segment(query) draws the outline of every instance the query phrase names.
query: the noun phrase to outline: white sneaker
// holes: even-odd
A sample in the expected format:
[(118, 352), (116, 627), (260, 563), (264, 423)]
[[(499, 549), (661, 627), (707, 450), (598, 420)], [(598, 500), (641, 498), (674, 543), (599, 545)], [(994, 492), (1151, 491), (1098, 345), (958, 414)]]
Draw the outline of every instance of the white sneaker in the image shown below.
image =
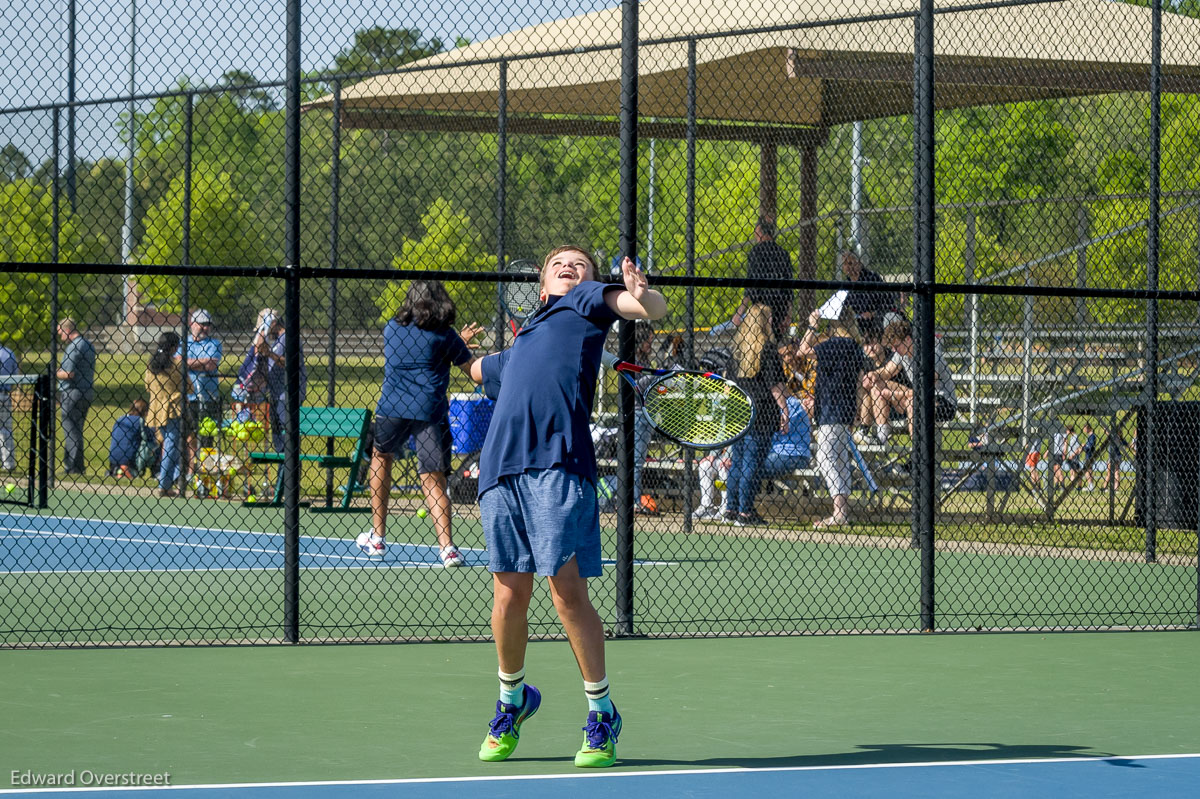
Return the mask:
[(385, 554), (386, 546), (384, 538), (375, 535), (370, 531), (365, 531), (357, 536), (356, 540), (356, 544), (359, 550), (364, 554), (374, 557), (381, 557)]
[(465, 562), (464, 558), (455, 545), (441, 548), (439, 552), (439, 556), (443, 564), (443, 566), (447, 568), (464, 566)]
[(718, 514), (717, 508), (714, 506), (710, 506), (702, 505), (693, 512), (692, 517), (695, 520), (706, 520), (716, 518)]

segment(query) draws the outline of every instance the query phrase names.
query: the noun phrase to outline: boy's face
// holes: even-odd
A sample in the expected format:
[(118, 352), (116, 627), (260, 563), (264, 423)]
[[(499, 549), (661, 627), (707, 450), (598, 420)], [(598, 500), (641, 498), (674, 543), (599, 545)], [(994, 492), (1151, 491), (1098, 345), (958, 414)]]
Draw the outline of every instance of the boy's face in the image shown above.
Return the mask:
[(550, 296), (562, 296), (585, 280), (595, 280), (590, 258), (584, 253), (574, 250), (566, 250), (555, 254), (543, 268), (541, 283), (541, 298), (543, 302)]

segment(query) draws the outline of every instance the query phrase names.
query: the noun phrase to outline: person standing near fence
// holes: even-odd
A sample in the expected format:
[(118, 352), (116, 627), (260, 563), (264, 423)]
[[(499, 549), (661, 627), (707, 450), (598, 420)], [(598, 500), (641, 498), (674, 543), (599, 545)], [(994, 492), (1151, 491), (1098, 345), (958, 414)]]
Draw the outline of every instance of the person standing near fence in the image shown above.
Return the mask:
[[(197, 309), (190, 315), (187, 348), (187, 367), (190, 385), (187, 397), (188, 403), (187, 448), (189, 469), (193, 465), (198, 445), (212, 446), (212, 436), (208, 435), (197, 438), (196, 434), (205, 418), (219, 424), (221, 415), (218, 371), (223, 352), (221, 342), (212, 335), (212, 318), (207, 310)], [(183, 358), (182, 347), (175, 354), (176, 362)]]
[(16, 467), (15, 452), (15, 445), (12, 428), (11, 386), (4, 382), (5, 377), (19, 374), (19, 363), (13, 352), (7, 347), (0, 345), (0, 465), (6, 471), (11, 471)]
[(820, 341), (820, 309), (814, 310), (809, 317), (807, 329), (797, 348), (798, 355), (815, 357), (817, 366), (815, 386), (815, 419), (817, 442), (817, 463), (833, 502), (832, 515), (813, 523), (819, 529), (848, 525), (850, 521), (848, 511), (853, 463), (851, 431), (857, 417), (857, 390), (867, 363), (853, 309), (845, 303), (837, 320), (829, 320), (829, 335)]
[(573, 759), (577, 767), (612, 766), (622, 721), (611, 700), (606, 670), (604, 626), (589, 597), (588, 579), (602, 575), (596, 464), (590, 422), (605, 336), (616, 319), (662, 319), (668, 309), (662, 294), (649, 288), (646, 278), (630, 256), (622, 260), (623, 285), (596, 282), (596, 263), (585, 249), (567, 245), (550, 250), (540, 270), (542, 307), (529, 319), (509, 350), (477, 360), (471, 375), (497, 403), (480, 458), (479, 501), (493, 578), (492, 629), (497, 648), (500, 697), (478, 756), (483, 761), (503, 761), (517, 747), (521, 726), (540, 708), (541, 692), (525, 682), (528, 616), (536, 575), (547, 578), (550, 593), (583, 679), (588, 706), (584, 743)]
[[(750, 250), (747, 257), (747, 278), (759, 280), (791, 280), (795, 277), (789, 252), (776, 242), (777, 229), (775, 221), (761, 216), (757, 221), (753, 231), (754, 246)], [(791, 289), (759, 286), (746, 288), (743, 298), (731, 321), (735, 327), (741, 325), (751, 307), (757, 304), (765, 304), (771, 309), (774, 326), (780, 338), (786, 335), (791, 324), (793, 293)]]
[(451, 467), (452, 436), (447, 395), (452, 364), (470, 376), (474, 360), (469, 343), (484, 329), (478, 324), (468, 324), (457, 334), (453, 328), (456, 318), (455, 304), (440, 281), (413, 280), (395, 317), (387, 322), (383, 333), (384, 377), (375, 417), (375, 431), (370, 473), (370, 499), (373, 527), (356, 538), (357, 549), (369, 556), (383, 556), (386, 551), (386, 528), (393, 459), (404, 456), (410, 436), (415, 440), (418, 472), (426, 505), (437, 536), (440, 560), (445, 567), (461, 567), (465, 562), (452, 537), (451, 503), (447, 489), (447, 474)]
[(754, 404), (755, 414), (751, 429), (731, 445), (731, 464), (727, 481), (726, 520), (738, 526), (756, 525), (766, 523), (755, 507), (762, 469), (775, 433), (788, 434), (790, 421), (786, 401), (785, 377), (779, 350), (779, 338), (773, 320), (774, 311), (769, 305), (756, 303), (749, 308), (735, 335), (738, 385), (747, 392)]
[(84, 431), (87, 415), (94, 398), (94, 376), (96, 355), (92, 343), (80, 333), (74, 320), (68, 317), (59, 322), (57, 330), (60, 340), (65, 343), (62, 360), (56, 373), (59, 384), (60, 406), (64, 448), (64, 474), (83, 476), (85, 469), (84, 444)]
[(144, 378), (150, 400), (146, 424), (162, 438), (162, 445), (158, 476), (159, 495), (163, 497), (177, 497), (175, 486), (180, 471), (180, 428), (183, 394), (183, 379), (173, 358), (180, 341), (178, 334), (167, 330), (159, 336), (156, 347), (149, 360)]
[[(288, 331), (282, 314), (274, 313), (267, 330), (266, 339), (267, 348), (266, 357), (267, 396), (270, 412), (270, 426), (274, 449), (278, 452), (283, 452), (285, 444), (285, 425), (288, 414), (286, 382), (286, 351)], [(299, 354), (299, 392), (298, 405), (304, 405), (307, 389), (307, 372), (302, 338), (296, 347)]]

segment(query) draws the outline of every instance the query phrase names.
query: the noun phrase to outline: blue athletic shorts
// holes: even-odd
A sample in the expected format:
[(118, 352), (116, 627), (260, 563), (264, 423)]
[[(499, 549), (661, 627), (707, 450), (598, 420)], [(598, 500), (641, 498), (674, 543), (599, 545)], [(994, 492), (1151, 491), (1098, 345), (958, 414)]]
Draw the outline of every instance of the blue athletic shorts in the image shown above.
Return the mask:
[(417, 469), (419, 474), (446, 473), (450, 470), (452, 437), (448, 418), (437, 421), (416, 420), (393, 417), (376, 416), (373, 451), (383, 454), (389, 454), (395, 457), (405, 457), (409, 436), (413, 437), (417, 455)]
[(602, 573), (599, 519), (595, 486), (589, 481), (560, 469), (544, 469), (502, 477), (497, 485), (484, 492), (479, 502), (489, 556), (489, 572), (533, 572), (542, 577), (554, 576), (574, 555), (581, 577), (599, 577)]

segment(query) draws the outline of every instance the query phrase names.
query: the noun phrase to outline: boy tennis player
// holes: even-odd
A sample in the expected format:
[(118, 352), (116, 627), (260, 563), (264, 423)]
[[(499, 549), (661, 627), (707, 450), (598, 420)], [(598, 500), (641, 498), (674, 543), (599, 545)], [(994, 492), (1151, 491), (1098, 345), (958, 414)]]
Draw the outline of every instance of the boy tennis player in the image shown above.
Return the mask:
[(663, 295), (648, 288), (646, 277), (629, 257), (622, 264), (624, 286), (596, 282), (596, 264), (588, 253), (572, 245), (554, 248), (544, 259), (540, 279), (542, 307), (528, 319), (509, 350), (476, 361), (470, 372), (497, 403), (480, 456), (479, 503), (486, 536), (494, 595), (492, 625), (499, 661), (500, 699), (478, 757), (486, 761), (504, 761), (517, 746), (521, 725), (540, 708), (541, 694), (523, 680), (528, 633), (527, 614), (536, 575), (547, 578), (552, 599), (579, 666), (589, 707), (583, 745), (574, 760), (578, 767), (604, 767), (613, 764), (622, 719), (612, 704), (606, 675), (602, 621), (589, 599), (587, 579), (601, 575), (600, 538), (596, 490), (596, 464), (590, 430), (590, 420), (603, 342), (612, 323), (618, 319), (661, 319), (667, 311)]

